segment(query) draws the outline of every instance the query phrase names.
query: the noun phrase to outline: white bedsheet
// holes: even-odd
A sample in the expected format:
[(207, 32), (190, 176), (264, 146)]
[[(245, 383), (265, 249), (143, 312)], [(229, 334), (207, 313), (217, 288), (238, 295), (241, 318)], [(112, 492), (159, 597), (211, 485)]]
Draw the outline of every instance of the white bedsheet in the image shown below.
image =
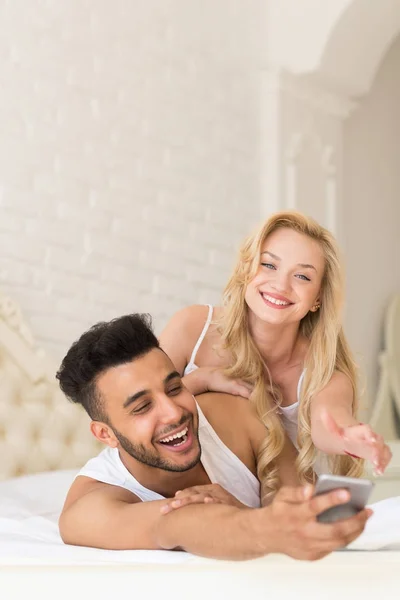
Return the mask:
[[(184, 552), (152, 551), (113, 551), (64, 545), (58, 531), (57, 521), (68, 489), (77, 471), (59, 471), (17, 478), (0, 483), (0, 566), (13, 565), (55, 565), (166, 564), (204, 564), (210, 561)], [(349, 550), (400, 550), (400, 496), (371, 505), (375, 513), (368, 523), (365, 532), (350, 546)]]
[(60, 471), (28, 476), (0, 482), (0, 565), (86, 565), (148, 563), (183, 563), (195, 560), (200, 562), (204, 560), (184, 552), (154, 551), (114, 551), (67, 545), (63, 543), (59, 533), (57, 522), (68, 490), (77, 471)]

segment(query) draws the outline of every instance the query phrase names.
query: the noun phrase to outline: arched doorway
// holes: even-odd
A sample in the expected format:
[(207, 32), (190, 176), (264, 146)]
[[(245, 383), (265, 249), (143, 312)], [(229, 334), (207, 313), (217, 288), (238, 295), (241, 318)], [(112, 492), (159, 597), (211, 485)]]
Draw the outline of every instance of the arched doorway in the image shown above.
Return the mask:
[[(269, 30), (269, 66), (265, 73), (265, 168), (266, 172), (262, 209), (264, 213), (276, 209), (294, 207), (316, 217), (337, 235), (346, 255), (348, 285), (347, 328), (352, 346), (361, 365), (367, 389), (362, 416), (370, 414), (376, 393), (379, 369), (378, 364), (382, 319), (391, 291), (400, 288), (400, 272), (397, 277), (383, 256), (396, 254), (392, 223), (400, 222), (400, 210), (394, 204), (395, 192), (388, 190), (384, 199), (377, 194), (376, 201), (372, 206), (373, 194), (368, 196), (368, 206), (363, 203), (363, 189), (384, 189), (379, 184), (379, 176), (390, 187), (400, 171), (393, 168), (393, 156), (385, 162), (383, 152), (393, 153), (396, 123), (400, 122), (393, 113), (393, 131), (388, 124), (388, 114), (381, 113), (387, 134), (384, 145), (377, 134), (375, 144), (381, 146), (382, 165), (364, 157), (368, 150), (368, 116), (379, 122), (379, 107), (366, 110), (371, 100), (380, 95), (382, 111), (394, 110), (394, 105), (384, 101), (393, 95), (396, 86), (387, 73), (396, 61), (398, 44), (398, 72), (400, 78), (400, 43), (395, 40), (400, 34), (400, 0), (385, 0), (374, 2), (344, 0), (329, 4), (308, 0), (298, 2), (294, 13), (293, 2), (279, 0), (271, 3)], [(373, 262), (372, 249), (374, 239), (379, 246), (373, 272), (379, 262), (384, 284), (373, 280), (369, 282), (365, 265), (359, 261)], [(376, 211), (384, 206), (387, 214), (380, 214), (380, 238), (376, 234)], [(375, 85), (382, 86), (385, 79), (387, 91), (376, 90)], [(391, 169), (390, 177), (384, 170), (389, 164)], [(363, 214), (357, 227), (357, 214)], [(381, 67), (387, 74), (381, 76)]]

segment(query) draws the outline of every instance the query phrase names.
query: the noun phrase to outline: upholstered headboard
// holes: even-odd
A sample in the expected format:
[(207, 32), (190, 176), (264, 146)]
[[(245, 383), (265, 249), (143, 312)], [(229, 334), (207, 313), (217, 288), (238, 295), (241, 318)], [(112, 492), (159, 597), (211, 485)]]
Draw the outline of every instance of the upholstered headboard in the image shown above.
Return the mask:
[(37, 346), (29, 329), (24, 321), (19, 308), (12, 300), (0, 293), (0, 480), (24, 474), (60, 469), (79, 468), (89, 458), (97, 454), (101, 446), (94, 439), (89, 430), (89, 418), (81, 408), (68, 402), (59, 389), (55, 376), (56, 367)]

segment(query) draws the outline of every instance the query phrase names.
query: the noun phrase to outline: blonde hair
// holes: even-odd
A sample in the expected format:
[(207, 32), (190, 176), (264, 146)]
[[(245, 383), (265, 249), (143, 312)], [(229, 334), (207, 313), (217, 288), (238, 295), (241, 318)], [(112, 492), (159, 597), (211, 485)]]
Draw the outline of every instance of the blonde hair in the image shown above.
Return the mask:
[[(258, 463), (258, 474), (263, 486), (263, 495), (267, 496), (277, 489), (279, 481), (276, 459), (283, 449), (285, 438), (284, 430), (278, 413), (281, 396), (279, 389), (272, 381), (264, 361), (249, 332), (248, 307), (245, 298), (247, 285), (255, 276), (259, 268), (262, 245), (270, 234), (278, 229), (289, 228), (318, 242), (325, 256), (325, 268), (320, 291), (320, 309), (315, 312), (310, 311), (300, 322), (299, 333), (310, 341), (304, 364), (305, 375), (300, 394), (298, 425), (298, 437), (299, 453), (296, 466), (302, 482), (315, 481), (313, 466), (318, 454), (311, 437), (311, 399), (328, 384), (335, 370), (345, 373), (350, 380), (353, 390), (352, 414), (356, 415), (358, 401), (356, 367), (342, 329), (341, 319), (344, 285), (339, 253), (335, 240), (331, 233), (312, 219), (297, 212), (289, 211), (274, 214), (242, 243), (234, 271), (224, 291), (222, 316), (219, 324), (224, 346), (232, 356), (232, 365), (225, 371), (229, 376), (251, 382), (254, 386), (252, 397), (259, 415), (269, 432), (260, 453)], [(363, 461), (349, 456), (331, 456), (329, 460), (332, 473), (357, 477), (361, 476), (363, 471)]]

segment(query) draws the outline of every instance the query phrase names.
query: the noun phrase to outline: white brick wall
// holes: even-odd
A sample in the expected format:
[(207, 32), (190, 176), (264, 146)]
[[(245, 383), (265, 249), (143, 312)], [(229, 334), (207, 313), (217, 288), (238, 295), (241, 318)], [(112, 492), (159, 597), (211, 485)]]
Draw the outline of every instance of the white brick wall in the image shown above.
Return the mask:
[(263, 0), (32, 0), (0, 1), (0, 287), (19, 302), (39, 342), (59, 361), (69, 344), (91, 323), (130, 311), (148, 311), (154, 316), (157, 333), (176, 309), (190, 302), (217, 302), (235, 255), (238, 243), (259, 217), (260, 193), (259, 132), (260, 113), (259, 76), (262, 59), (265, 17)]

